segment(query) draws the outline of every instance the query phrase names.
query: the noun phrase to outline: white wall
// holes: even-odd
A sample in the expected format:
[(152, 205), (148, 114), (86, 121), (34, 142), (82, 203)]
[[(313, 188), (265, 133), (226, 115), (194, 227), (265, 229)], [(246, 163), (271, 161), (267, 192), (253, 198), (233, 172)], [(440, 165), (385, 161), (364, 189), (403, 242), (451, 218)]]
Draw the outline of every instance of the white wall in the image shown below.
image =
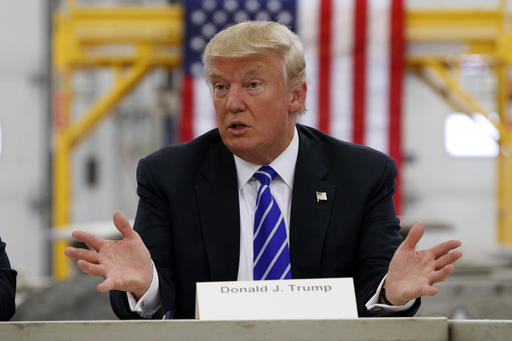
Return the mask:
[[(158, 93), (158, 88), (165, 84), (165, 74), (160, 69), (151, 73), (123, 100), (115, 111), (97, 127), (93, 133), (77, 147), (73, 154), (73, 197), (71, 219), (78, 229), (82, 223), (98, 221), (110, 221), (115, 210), (122, 210), (130, 219), (135, 217), (137, 202), (135, 172), (138, 159), (155, 150), (161, 145), (162, 135), (161, 118), (154, 108)], [(74, 79), (76, 87), (74, 113), (76, 119), (85, 113), (90, 107), (94, 98), (98, 98), (108, 92), (112, 85), (112, 73), (107, 70), (101, 70), (94, 72), (79, 72)], [(86, 179), (86, 162), (91, 157), (97, 159), (98, 171), (98, 183), (94, 186), (88, 186)]]
[(410, 73), (406, 79), (406, 94), (404, 106), (404, 153), (413, 160), (406, 163), (404, 169), (404, 212), (407, 221), (422, 220), (429, 225), (446, 225), (446, 229), (427, 229), (422, 245), (429, 246), (448, 238), (457, 238), (463, 241), (465, 249), (470, 253), (475, 247), (491, 249), (496, 245), (495, 236), (496, 227), (495, 180), (495, 158), (464, 158), (449, 156), (444, 147), (444, 120), (453, 111), (443, 100), (414, 75)]
[(46, 170), (46, 104), (44, 88), (38, 80), (45, 72), (44, 56), (47, 50), (44, 25), (45, 11), (42, 1), (1, 1), (0, 6), (0, 122), (2, 128), (2, 153), (0, 157), (0, 236), (7, 244), (7, 250), (13, 267), (19, 271), (20, 276), (37, 277), (44, 274), (46, 266), (45, 257), (47, 243), (44, 226), (44, 216), (35, 206), (43, 204), (47, 187)]

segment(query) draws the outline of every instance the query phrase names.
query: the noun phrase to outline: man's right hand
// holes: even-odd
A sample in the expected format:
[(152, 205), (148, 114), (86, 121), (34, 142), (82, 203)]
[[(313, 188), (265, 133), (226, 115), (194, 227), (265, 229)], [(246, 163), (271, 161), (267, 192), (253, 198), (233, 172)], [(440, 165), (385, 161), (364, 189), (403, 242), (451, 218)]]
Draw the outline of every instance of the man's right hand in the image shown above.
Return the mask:
[(123, 237), (121, 240), (105, 240), (92, 234), (81, 231), (73, 231), (72, 237), (83, 242), (94, 251), (79, 248), (67, 247), (64, 252), (66, 256), (78, 260), (77, 264), (80, 269), (89, 275), (103, 277), (104, 281), (97, 285), (97, 291), (104, 292), (111, 290), (118, 290), (131, 292), (137, 300), (147, 291), (152, 281), (153, 269), (150, 253), (144, 244), (138, 233), (132, 229), (128, 220), (122, 212), (118, 211), (113, 216), (114, 223), (116, 227), (121, 233)]

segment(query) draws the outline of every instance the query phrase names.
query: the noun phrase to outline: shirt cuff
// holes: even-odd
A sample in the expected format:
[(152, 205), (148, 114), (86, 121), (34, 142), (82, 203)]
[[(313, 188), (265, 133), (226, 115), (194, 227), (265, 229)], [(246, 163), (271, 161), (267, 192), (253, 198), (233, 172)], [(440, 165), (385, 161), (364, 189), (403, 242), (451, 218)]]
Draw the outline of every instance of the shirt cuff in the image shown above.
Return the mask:
[(412, 300), (408, 302), (403, 305), (398, 306), (394, 306), (383, 304), (378, 303), (380, 295), (386, 276), (384, 276), (379, 285), (377, 289), (375, 294), (370, 298), (366, 304), (366, 308), (372, 313), (382, 315), (388, 315), (394, 312), (399, 312), (407, 310), (411, 308), (415, 304), (416, 299)]
[(161, 301), (159, 289), (159, 284), (158, 273), (153, 262), (153, 274), (152, 281), (149, 288), (144, 294), (138, 301), (135, 298), (132, 293), (128, 292), (126, 293), (127, 295), (129, 306), (132, 312), (137, 312), (141, 317), (145, 318), (149, 318), (153, 316), (156, 311), (161, 308)]

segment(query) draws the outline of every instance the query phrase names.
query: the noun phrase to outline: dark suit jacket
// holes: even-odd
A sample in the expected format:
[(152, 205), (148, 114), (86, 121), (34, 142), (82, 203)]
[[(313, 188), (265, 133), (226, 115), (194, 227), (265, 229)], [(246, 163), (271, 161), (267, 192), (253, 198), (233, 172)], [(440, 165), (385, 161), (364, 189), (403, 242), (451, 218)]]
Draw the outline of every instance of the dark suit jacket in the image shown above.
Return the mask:
[[(395, 188), (396, 166), (390, 157), (369, 148), (340, 141), (311, 128), (297, 125), (299, 136), (299, 149), (293, 188), (289, 235), (292, 278), (354, 277), (359, 316), (369, 316), (365, 303), (374, 293), (381, 279), (386, 273), (390, 259), (401, 241), (399, 222), (395, 215), (392, 198)], [(233, 155), (224, 145), (216, 128), (188, 143), (163, 148), (141, 160), (137, 170), (139, 204), (134, 227), (139, 233), (150, 251), (158, 272), (164, 311), (174, 310), (174, 318), (194, 318), (196, 282), (237, 280), (240, 240), (240, 225), (237, 177)], [(114, 290), (111, 294), (111, 305), (119, 318), (139, 318), (128, 309), (126, 294)], [(326, 192), (328, 200), (317, 202), (316, 191)], [(419, 300), (411, 310), (394, 315), (405, 316), (414, 314), (419, 305)]]
[(5, 251), (5, 243), (0, 240), (0, 321), (7, 321), (14, 315), (15, 311), (15, 303), (16, 281), (16, 271), (12, 270), (10, 264), (9, 260)]

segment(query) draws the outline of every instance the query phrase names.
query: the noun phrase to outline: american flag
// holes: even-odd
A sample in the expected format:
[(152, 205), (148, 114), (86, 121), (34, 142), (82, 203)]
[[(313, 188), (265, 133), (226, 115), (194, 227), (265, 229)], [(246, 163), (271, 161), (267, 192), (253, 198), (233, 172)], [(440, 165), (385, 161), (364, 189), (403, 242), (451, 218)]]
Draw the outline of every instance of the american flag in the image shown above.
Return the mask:
[[(182, 88), (182, 113), (180, 131), (180, 140), (185, 141), (201, 134), (216, 126), (214, 111), (207, 83), (202, 77), (201, 54), (209, 39), (217, 32), (236, 23), (249, 20), (274, 20), (286, 25), (299, 34), (304, 45), (308, 83), (307, 112), (299, 117), (299, 122), (319, 129), (340, 139), (366, 145), (382, 151), (393, 157), (399, 169), (402, 163), (401, 140), (401, 108), (404, 46), (403, 33), (403, 0), (202, 0), (185, 0), (186, 20), (184, 55), (184, 74)], [(398, 188), (395, 203), (398, 211), (400, 207), (399, 176), (397, 178)]]

